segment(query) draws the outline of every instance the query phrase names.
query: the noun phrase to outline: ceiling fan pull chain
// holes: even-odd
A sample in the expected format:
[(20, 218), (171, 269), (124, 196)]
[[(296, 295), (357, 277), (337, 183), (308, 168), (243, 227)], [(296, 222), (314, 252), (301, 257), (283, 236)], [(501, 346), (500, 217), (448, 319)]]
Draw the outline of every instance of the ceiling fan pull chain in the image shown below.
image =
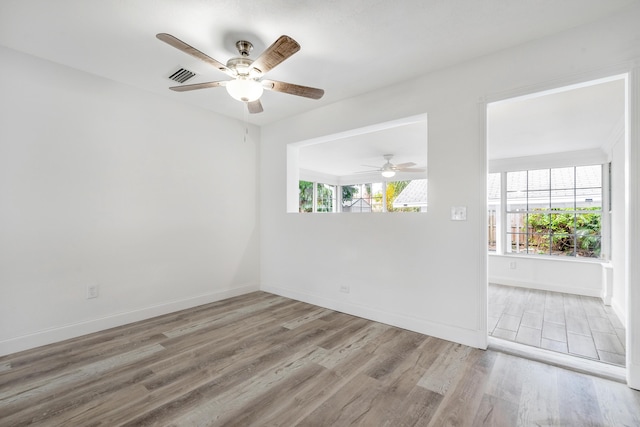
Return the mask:
[(249, 132), (248, 125), (248, 109), (244, 108), (244, 105), (243, 108), (243, 118), (245, 130), (243, 138), (243, 142), (246, 143), (247, 141), (247, 136)]

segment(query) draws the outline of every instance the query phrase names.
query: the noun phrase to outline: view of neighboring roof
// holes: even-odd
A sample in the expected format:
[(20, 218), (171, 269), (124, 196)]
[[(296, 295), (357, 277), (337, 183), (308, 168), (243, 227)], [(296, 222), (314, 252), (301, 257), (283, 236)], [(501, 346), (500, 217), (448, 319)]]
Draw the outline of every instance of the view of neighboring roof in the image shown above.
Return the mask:
[(427, 207), (427, 179), (419, 179), (417, 180), (412, 180), (395, 199), (393, 203), (393, 208), (412, 207)]
[[(579, 199), (583, 198), (597, 201), (601, 201), (602, 174), (600, 165), (587, 166), (546, 169), (513, 172), (507, 173), (507, 185), (508, 199), (513, 202), (528, 199), (530, 204), (533, 200), (548, 201), (550, 196), (557, 200), (563, 197), (573, 201), (574, 195), (574, 181), (576, 195)], [(487, 188), (487, 196), (490, 201), (500, 201), (500, 173), (492, 173), (488, 175)]]

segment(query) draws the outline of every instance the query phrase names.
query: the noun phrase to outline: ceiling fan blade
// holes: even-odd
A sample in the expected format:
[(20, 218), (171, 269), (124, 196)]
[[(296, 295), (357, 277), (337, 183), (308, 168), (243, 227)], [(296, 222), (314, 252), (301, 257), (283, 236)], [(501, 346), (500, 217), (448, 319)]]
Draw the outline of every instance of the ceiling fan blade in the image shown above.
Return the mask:
[(262, 83), (265, 89), (289, 94), (299, 96), (305, 97), (313, 99), (319, 99), (324, 95), (324, 90), (305, 86), (298, 85), (290, 83), (282, 82), (271, 80), (261, 80)]
[(295, 40), (288, 36), (282, 35), (253, 62), (251, 66), (255, 69), (263, 74), (263, 75), (300, 50), (300, 45)]
[(424, 168), (401, 168), (397, 170), (400, 172), (424, 172), (427, 170)]
[(205, 62), (213, 66), (219, 70), (231, 76), (234, 76), (234, 72), (223, 64), (177, 38), (167, 33), (160, 33), (155, 36), (160, 40), (170, 45), (179, 50)]
[(417, 164), (412, 162), (408, 162), (406, 163), (398, 164), (394, 165), (394, 168), (397, 169), (401, 169), (411, 167), (416, 165)]
[(174, 91), (181, 92), (194, 90), (208, 88), (218, 87), (226, 85), (227, 81), (216, 81), (212, 82), (207, 82), (203, 83), (193, 84), (179, 86), (175, 86), (168, 88)]
[(248, 102), (247, 105), (249, 113), (254, 114), (263, 112), (263, 108), (261, 103), (260, 100), (255, 100), (257, 101)]

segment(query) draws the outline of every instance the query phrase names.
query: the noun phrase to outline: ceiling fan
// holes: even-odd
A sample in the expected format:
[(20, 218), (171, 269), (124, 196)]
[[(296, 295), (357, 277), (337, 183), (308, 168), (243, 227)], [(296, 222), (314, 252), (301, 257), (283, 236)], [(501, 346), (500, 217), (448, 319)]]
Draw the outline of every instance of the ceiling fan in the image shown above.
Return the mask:
[(375, 168), (378, 171), (380, 171), (382, 176), (386, 178), (392, 177), (398, 172), (423, 172), (426, 170), (423, 168), (413, 168), (417, 164), (412, 162), (397, 164), (390, 163), (392, 158), (393, 158), (393, 154), (386, 154), (383, 156), (386, 162), (383, 166), (364, 165), (362, 166)]
[(170, 89), (179, 92), (224, 86), (232, 97), (247, 104), (250, 113), (261, 113), (263, 109), (260, 99), (264, 89), (315, 99), (319, 99), (324, 95), (324, 90), (316, 88), (272, 80), (262, 79), (265, 74), (298, 51), (301, 47), (295, 40), (288, 36), (282, 35), (255, 60), (249, 59), (249, 53), (254, 47), (249, 41), (241, 40), (235, 44), (240, 56), (229, 59), (225, 65), (212, 58), (190, 45), (167, 33), (160, 33), (155, 36), (160, 40), (186, 53), (211, 65), (231, 77), (231, 80), (209, 82), (170, 87)]

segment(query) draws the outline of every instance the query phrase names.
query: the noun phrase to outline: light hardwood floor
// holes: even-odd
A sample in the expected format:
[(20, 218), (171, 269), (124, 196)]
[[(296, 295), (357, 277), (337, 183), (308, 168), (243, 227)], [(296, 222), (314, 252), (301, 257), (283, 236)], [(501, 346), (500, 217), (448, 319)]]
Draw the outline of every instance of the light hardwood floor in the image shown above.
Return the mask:
[(518, 425), (607, 426), (640, 425), (640, 393), (620, 383), (578, 373), (489, 350), (476, 349), (261, 292), (254, 293), (0, 358), (0, 426), (46, 425), (51, 426), (138, 426), (142, 425), (181, 426), (207, 425), (260, 426), (448, 426), (514, 426)]

